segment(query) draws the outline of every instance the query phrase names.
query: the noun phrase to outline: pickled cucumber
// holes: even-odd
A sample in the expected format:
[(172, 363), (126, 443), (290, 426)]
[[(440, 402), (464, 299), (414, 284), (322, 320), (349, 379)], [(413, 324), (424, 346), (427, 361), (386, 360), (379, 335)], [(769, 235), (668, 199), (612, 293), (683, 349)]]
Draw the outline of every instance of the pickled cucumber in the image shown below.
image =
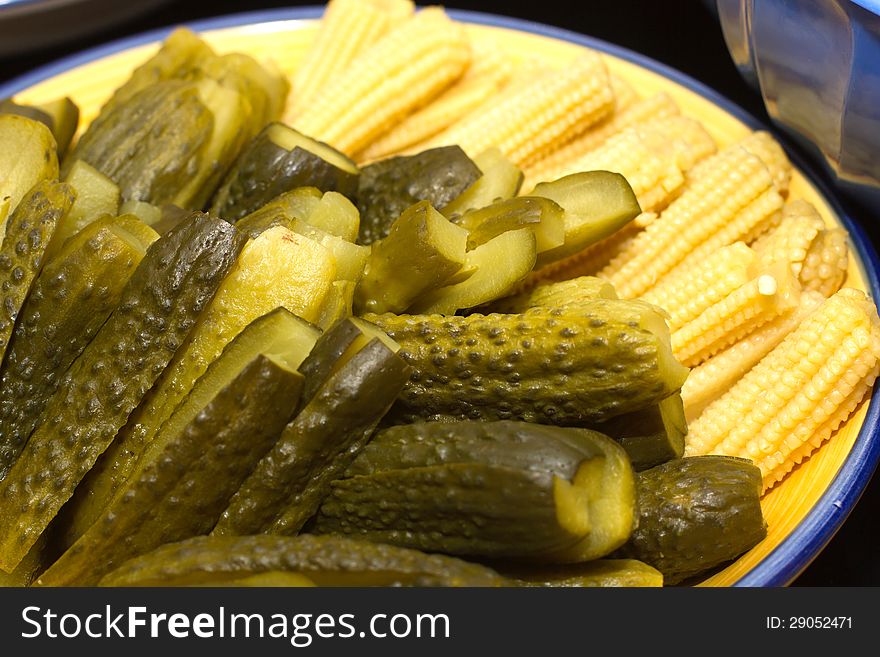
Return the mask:
[[(8, 215), (12, 213), (23, 197), (39, 182), (57, 180), (59, 171), (55, 140), (51, 132), (43, 123), (21, 116), (10, 114), (0, 114), (0, 199), (9, 198)], [(5, 222), (0, 227), (0, 237), (4, 234)]]
[(464, 191), (443, 207), (443, 214), (455, 222), (467, 212), (487, 206), (499, 200), (513, 198), (519, 193), (524, 177), (523, 172), (505, 157), (498, 148), (493, 147), (477, 155), (473, 161), (481, 173), (480, 177)]
[(231, 225), (206, 215), (198, 214), (153, 244), (127, 284), (117, 308), (66, 373), (20, 457), (0, 485), (0, 567), (10, 573), (24, 557), (141, 400), (177, 351), (233, 264), (245, 241)]

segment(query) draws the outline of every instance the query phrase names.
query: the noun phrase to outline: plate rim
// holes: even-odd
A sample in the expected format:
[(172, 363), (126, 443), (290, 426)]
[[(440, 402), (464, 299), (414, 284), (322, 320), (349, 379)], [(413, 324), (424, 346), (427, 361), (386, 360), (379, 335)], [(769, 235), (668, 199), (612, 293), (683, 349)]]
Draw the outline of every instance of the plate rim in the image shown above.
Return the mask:
[[(880, 395), (872, 395), (864, 421), (852, 448), (828, 487), (798, 525), (756, 565), (731, 585), (737, 587), (786, 586), (802, 573), (827, 545), (853, 510), (880, 462)], [(447, 13), (456, 20), (492, 27), (504, 28), (556, 39), (597, 50), (650, 70), (696, 93), (752, 128), (770, 131), (784, 147), (788, 156), (810, 183), (819, 191), (847, 229), (850, 242), (858, 253), (871, 296), (876, 300), (880, 297), (880, 260), (864, 228), (843, 209), (835, 192), (810, 163), (788, 145), (786, 137), (763, 123), (740, 106), (702, 82), (674, 68), (627, 48), (563, 28), (523, 19), (482, 12), (447, 8)], [(120, 38), (59, 59), (16, 77), (0, 86), (0, 97), (9, 97), (51, 77), (96, 60), (135, 47), (161, 40), (175, 28), (183, 24), (196, 32), (248, 26), (264, 23), (320, 18), (325, 6), (311, 5), (236, 13), (167, 26)]]

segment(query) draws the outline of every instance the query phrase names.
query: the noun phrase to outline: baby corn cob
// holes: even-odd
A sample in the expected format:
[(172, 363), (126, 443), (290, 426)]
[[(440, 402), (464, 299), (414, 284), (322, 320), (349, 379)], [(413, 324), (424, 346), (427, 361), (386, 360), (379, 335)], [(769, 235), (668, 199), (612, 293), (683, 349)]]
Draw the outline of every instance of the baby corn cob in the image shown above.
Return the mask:
[(762, 471), (765, 490), (774, 485), (832, 434), (861, 401), (876, 378), (880, 356), (880, 324), (876, 308), (863, 292), (850, 288), (844, 288), (825, 301), (775, 348), (726, 393), (709, 405), (690, 427), (685, 455), (713, 453), (751, 458)]
[(355, 57), (379, 38), (394, 25), (412, 14), (415, 5), (409, 0), (331, 0), (327, 3), (316, 37), (295, 73), (285, 121), (291, 124), (314, 99), (317, 92), (350, 64)]
[(796, 306), (799, 299), (800, 285), (786, 264), (772, 268), (756, 276), (704, 311), (700, 315), (672, 333), (672, 348), (677, 359), (688, 367), (693, 367), (744, 337), (759, 327)]
[[(660, 279), (689, 257), (698, 254), (701, 259), (713, 251), (737, 241), (749, 241), (771, 227), (784, 202), (775, 190), (768, 169), (759, 158), (739, 146), (722, 151), (710, 159), (712, 163), (701, 176), (691, 182), (681, 195), (675, 200), (608, 265), (597, 275), (609, 279), (623, 299), (641, 295), (658, 283)], [(690, 265), (697, 259), (692, 257)]]
[[(778, 142), (767, 131), (756, 131), (735, 143), (731, 148), (739, 147), (760, 158), (767, 168), (777, 191), (783, 195), (787, 193), (790, 181), (792, 168), (790, 162)], [(694, 179), (698, 178), (708, 171), (712, 165), (712, 158), (708, 158), (698, 165), (689, 173), (689, 177)]]
[(427, 142), (426, 147), (457, 144), (472, 156), (494, 146), (517, 166), (524, 167), (538, 160), (559, 145), (568, 141), (609, 114), (613, 107), (614, 97), (609, 83), (607, 70), (599, 55), (587, 52), (562, 69), (548, 73), (522, 85), (517, 91), (504, 95), (498, 101), (475, 112)]
[(470, 47), (463, 26), (450, 20), (440, 7), (430, 7), (420, 11), (391, 30), (359, 55), (329, 83), (323, 86), (311, 102), (294, 121), (294, 127), (312, 137), (328, 143), (349, 155), (354, 156), (405, 116), (424, 104), (460, 77), (470, 62)]
[(663, 308), (668, 314), (668, 324), (673, 332), (695, 319), (712, 306), (749, 282), (756, 259), (756, 253), (743, 242), (735, 242), (716, 251), (684, 275), (678, 276), (667, 276), (656, 286), (639, 297), (643, 300)]
[[(715, 143), (698, 121), (681, 117), (670, 117), (642, 125), (632, 126), (609, 138), (603, 145), (575, 160), (561, 169), (556, 178), (581, 171), (606, 170), (620, 173), (626, 177), (638, 199), (641, 208), (645, 211), (661, 210), (676, 195), (685, 182), (684, 172), (697, 162), (715, 151)], [(526, 181), (523, 188), (530, 189), (530, 182)]]
[(497, 49), (475, 47), (472, 64), (458, 81), (424, 107), (409, 115), (365, 149), (359, 157), (364, 161), (379, 159), (398, 153), (431, 138), (474, 110), (496, 95), (511, 74), (511, 67), (507, 59)]
[(789, 263), (795, 275), (799, 275), (811, 244), (815, 241), (817, 236), (824, 228), (824, 222), (814, 207), (806, 201), (799, 200), (788, 203), (784, 208), (779, 226), (753, 243), (752, 247), (758, 255), (760, 262), (765, 265), (770, 265), (776, 262), (785, 262)]
[(638, 99), (627, 106), (615, 105), (614, 113), (568, 143), (554, 150), (527, 168), (526, 175), (534, 183), (553, 180), (561, 176), (561, 172), (577, 159), (603, 145), (607, 140), (629, 127), (650, 122), (655, 120), (678, 115), (680, 110), (673, 100), (665, 91), (644, 99)]
[(844, 229), (823, 229), (810, 246), (800, 272), (799, 278), (804, 289), (818, 291), (827, 297), (835, 293), (841, 286), (845, 280), (848, 266), (848, 251), (846, 234)]
[(718, 353), (691, 370), (681, 392), (688, 422), (693, 421), (707, 404), (719, 397), (732, 386), (790, 333), (813, 311), (824, 301), (825, 297), (815, 291), (803, 291), (797, 307), (760, 327), (722, 352)]

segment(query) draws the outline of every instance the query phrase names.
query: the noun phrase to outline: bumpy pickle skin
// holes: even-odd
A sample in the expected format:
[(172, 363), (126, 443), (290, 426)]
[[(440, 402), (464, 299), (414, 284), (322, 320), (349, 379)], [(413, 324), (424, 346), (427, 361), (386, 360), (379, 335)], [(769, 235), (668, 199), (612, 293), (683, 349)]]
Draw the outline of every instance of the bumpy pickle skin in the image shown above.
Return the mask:
[(261, 355), (244, 366), (236, 377), (190, 420), (182, 430), (158, 436), (138, 463), (138, 467), (94, 524), (36, 582), (41, 586), (94, 585), (105, 574), (128, 559), (168, 543), (208, 533), (233, 494), (250, 470), (272, 445), (295, 408), (302, 386), (302, 375)]
[(0, 315), (0, 362), (4, 358), (18, 317), (33, 282), (41, 271), (48, 247), (60, 218), (70, 209), (75, 197), (74, 189), (63, 183), (41, 182), (25, 195), (9, 219), (0, 249), (0, 295), (3, 311)]
[(66, 374), (46, 408), (43, 419), (10, 472), (0, 484), (0, 567), (8, 572), (15, 568), (60, 509), (155, 381), (189, 333), (202, 309), (209, 303), (244, 244), (244, 238), (230, 225), (218, 219), (195, 212), (192, 218), (153, 244), (126, 286), (118, 307)]
[(689, 371), (676, 361), (670, 349), (668, 327), (656, 308), (639, 301), (596, 299), (571, 309), (534, 308), (517, 315), (470, 315), (466, 317), (446, 317), (435, 315), (365, 315), (401, 345), (401, 355), (413, 368), (413, 375), (387, 419), (401, 424), (418, 420), (480, 419), (487, 420), (513, 419), (548, 424), (580, 426), (643, 408), (679, 390)]
[(291, 535), (297, 533), (315, 512), (329, 489), (331, 482), (340, 476), (369, 439), (378, 423), (402, 388), (410, 372), (405, 363), (378, 338), (373, 338), (331, 375), (285, 429), (277, 443), (256, 467), (230, 502), (213, 531), (216, 535), (267, 533)]
[(362, 168), (357, 193), (357, 202), (361, 217), (359, 232), (359, 243), (367, 245), (386, 237), (393, 223), (405, 209), (420, 201), (428, 201), (438, 211), (443, 212), (445, 207), (481, 177), (481, 172), (470, 158), (456, 145), (427, 150), (411, 156), (397, 156), (378, 161)]
[(133, 236), (137, 231), (133, 218), (108, 219), (92, 224), (75, 236), (58, 257), (46, 265), (36, 280), (24, 305), (11, 340), (0, 383), (0, 481), (4, 478), (37, 424), (45, 405), (63, 378), (64, 373), (95, 335), (118, 303), (126, 283), (140, 262), (146, 249), (158, 236), (146, 226), (139, 226), (145, 234), (144, 241)]
[(305, 576), (319, 586), (396, 586), (495, 587), (504, 585), (507, 581), (490, 568), (442, 555), (429, 555), (418, 551), (354, 540), (345, 537), (305, 535), (291, 538), (279, 536), (202, 537), (164, 546), (148, 554), (129, 561), (102, 579), (100, 586), (193, 586), (214, 585), (264, 573), (285, 572)]

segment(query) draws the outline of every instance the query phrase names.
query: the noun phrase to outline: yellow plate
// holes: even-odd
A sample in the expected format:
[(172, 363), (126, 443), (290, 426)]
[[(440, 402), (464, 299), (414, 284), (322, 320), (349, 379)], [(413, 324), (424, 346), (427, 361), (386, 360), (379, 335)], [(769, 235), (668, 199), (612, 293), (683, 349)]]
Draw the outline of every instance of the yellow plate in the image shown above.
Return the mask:
[[(705, 585), (784, 585), (794, 579), (826, 544), (848, 513), (869, 478), (878, 457), (875, 432), (877, 421), (875, 404), (871, 404), (869, 426), (859, 436), (870, 407), (864, 402), (837, 434), (763, 499), (762, 504), (769, 528), (767, 539), (732, 564), (701, 582)], [(473, 40), (489, 42), (515, 59), (537, 58), (551, 64), (563, 64), (588, 46), (603, 52), (610, 70), (630, 83), (643, 97), (664, 90), (674, 98), (684, 115), (699, 119), (721, 147), (743, 137), (752, 129), (735, 114), (743, 113), (695, 81), (628, 51), (554, 28), (483, 14), (449, 12), (467, 22)], [(92, 119), (113, 90), (126, 80), (132, 69), (154, 52), (161, 34), (157, 33), (108, 45), (17, 80), (30, 86), (16, 94), (18, 101), (38, 103), (68, 94), (81, 109), (83, 125)], [(218, 52), (244, 51), (260, 59), (271, 59), (287, 74), (293, 73), (313, 34), (315, 11), (294, 9), (238, 15), (193, 25)], [(795, 168), (789, 196), (810, 201), (830, 225), (844, 225), (834, 207), (800, 169)], [(867, 263), (852, 246), (860, 246), (864, 254), (872, 253), (863, 236), (850, 230), (851, 263), (845, 285), (870, 291), (869, 281), (876, 280), (876, 264)]]

